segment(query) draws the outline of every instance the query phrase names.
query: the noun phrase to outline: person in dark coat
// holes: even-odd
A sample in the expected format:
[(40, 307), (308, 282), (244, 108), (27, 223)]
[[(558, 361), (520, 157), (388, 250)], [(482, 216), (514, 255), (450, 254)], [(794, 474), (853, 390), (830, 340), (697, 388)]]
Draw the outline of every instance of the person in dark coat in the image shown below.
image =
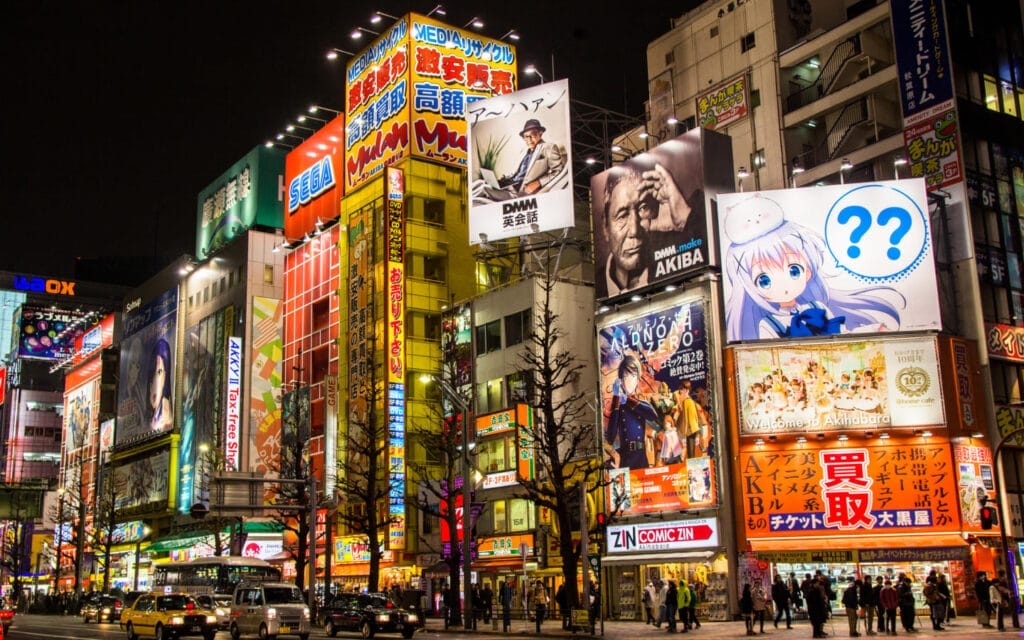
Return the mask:
[(808, 578), (803, 584), (803, 593), (809, 620), (812, 626), (813, 638), (821, 638), (825, 637), (824, 626), (828, 616), (828, 602), (825, 589), (820, 583), (820, 578)]
[[(858, 595), (860, 607), (864, 610), (865, 624), (865, 631), (866, 635), (875, 635), (874, 618), (878, 603), (876, 595), (876, 591), (870, 575), (866, 574), (862, 577), (860, 590)], [(880, 581), (878, 587), (879, 592), (882, 586)]]
[(989, 590), (990, 584), (986, 571), (980, 571), (975, 582), (975, 594), (979, 604), (979, 611), (983, 611), (985, 615), (979, 617), (983, 627), (990, 628), (993, 626), (988, 622), (992, 610), (991, 601), (989, 595)]
[(786, 629), (792, 629), (792, 617), (790, 608), (791, 600), (791, 596), (789, 588), (780, 575), (776, 573), (771, 590), (771, 598), (775, 608), (774, 627), (777, 628), (784, 612), (786, 620)]
[(902, 625), (907, 632), (912, 632), (916, 631), (914, 626), (915, 614), (915, 600), (912, 591), (911, 582), (905, 573), (900, 573), (897, 589), (900, 616)]
[(743, 590), (739, 602), (739, 610), (744, 619), (746, 627), (746, 635), (755, 635), (753, 628), (753, 614), (754, 606), (750, 583), (744, 583)]
[(678, 607), (678, 593), (675, 581), (669, 579), (668, 584), (668, 590), (666, 594), (666, 602), (665, 607), (666, 611), (667, 629), (668, 634), (677, 632), (676, 625), (676, 614)]
[(858, 631), (858, 616), (859, 596), (862, 587), (862, 583), (860, 579), (850, 582), (844, 591), (842, 597), (842, 603), (845, 609), (848, 621), (850, 637), (857, 637), (860, 635)]
[(481, 602), (483, 619), (485, 623), (490, 623), (491, 619), (493, 602), (493, 593), (489, 584), (486, 583), (480, 593), (480, 600)]
[(565, 630), (569, 629), (570, 616), (571, 610), (568, 604), (566, 587), (564, 582), (556, 589), (555, 600), (558, 607), (562, 622), (562, 629)]
[(505, 582), (500, 585), (498, 599), (502, 610), (503, 632), (509, 632), (511, 627), (511, 607), (513, 599), (513, 591), (510, 578), (506, 578)]

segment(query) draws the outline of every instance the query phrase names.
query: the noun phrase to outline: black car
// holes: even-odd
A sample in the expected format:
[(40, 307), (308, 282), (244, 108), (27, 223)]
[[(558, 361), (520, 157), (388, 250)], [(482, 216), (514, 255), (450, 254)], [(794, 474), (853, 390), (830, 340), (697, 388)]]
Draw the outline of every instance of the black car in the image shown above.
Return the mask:
[(417, 629), (422, 629), (424, 625), (424, 617), (419, 612), (398, 607), (384, 593), (370, 593), (368, 594), (342, 594), (337, 596), (327, 605), (321, 608), (318, 615), (318, 621), (324, 628), (326, 634), (333, 637), (340, 631), (358, 631), (363, 638), (370, 638), (379, 633), (399, 633), (405, 638), (411, 638)]
[(119, 620), (123, 609), (123, 602), (119, 598), (108, 595), (93, 595), (82, 605), (81, 612), (84, 624), (92, 621), (99, 622), (115, 622)]

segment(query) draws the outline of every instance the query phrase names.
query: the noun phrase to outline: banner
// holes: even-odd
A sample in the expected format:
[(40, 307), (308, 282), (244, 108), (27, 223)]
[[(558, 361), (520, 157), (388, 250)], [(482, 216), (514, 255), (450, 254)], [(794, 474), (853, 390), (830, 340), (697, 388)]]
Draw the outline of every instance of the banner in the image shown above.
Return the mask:
[(609, 479), (607, 502), (609, 512), (630, 515), (715, 505), (717, 499), (714, 475), (715, 436), (708, 377), (709, 369), (704, 300), (676, 300), (665, 308), (626, 319), (609, 318), (609, 323), (599, 327), (600, 377), (605, 458)]
[(825, 186), (754, 193), (723, 194), (719, 198), (720, 235), (722, 246), (727, 341), (808, 337), (846, 333), (904, 332), (941, 329), (927, 200), (921, 179), (896, 182)]
[(714, 130), (720, 130), (728, 125), (745, 117), (748, 113), (748, 97), (746, 73), (730, 79), (706, 92), (699, 94), (696, 99), (696, 118), (698, 126)]
[(711, 518), (609, 526), (607, 530), (608, 554), (631, 552), (639, 552), (719, 547), (719, 533), (716, 519)]
[(54, 306), (42, 307), (23, 305), (18, 320), (19, 335), (17, 356), (21, 358), (55, 360), (61, 361), (74, 356), (76, 341), (91, 327), (82, 321), (88, 313), (58, 308)]
[(739, 434), (747, 436), (801, 432), (858, 431), (916, 426), (946, 426), (935, 337), (862, 341), (836, 341), (735, 349), (737, 404), (740, 416)]
[(277, 470), (280, 449), (281, 417), (281, 390), (282, 380), (281, 363), (283, 356), (283, 305), (279, 299), (256, 296), (252, 297), (252, 343), (250, 347), (250, 368), (248, 376), (248, 385), (250, 413), (249, 420), (249, 463), (255, 470), (263, 472)]
[(574, 226), (569, 80), (560, 80), (472, 103), (467, 109), (469, 154), (468, 163), (470, 185), (469, 239), (470, 245)]

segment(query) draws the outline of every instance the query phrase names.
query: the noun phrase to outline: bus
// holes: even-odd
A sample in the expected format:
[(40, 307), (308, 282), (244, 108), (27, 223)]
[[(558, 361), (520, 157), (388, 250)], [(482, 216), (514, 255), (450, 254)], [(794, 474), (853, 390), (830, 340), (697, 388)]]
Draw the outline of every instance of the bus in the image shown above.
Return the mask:
[(200, 558), (184, 562), (163, 564), (156, 567), (153, 583), (156, 591), (189, 593), (194, 596), (205, 595), (232, 595), (237, 584), (242, 580), (281, 581), (280, 569), (261, 559), (238, 556), (217, 556)]

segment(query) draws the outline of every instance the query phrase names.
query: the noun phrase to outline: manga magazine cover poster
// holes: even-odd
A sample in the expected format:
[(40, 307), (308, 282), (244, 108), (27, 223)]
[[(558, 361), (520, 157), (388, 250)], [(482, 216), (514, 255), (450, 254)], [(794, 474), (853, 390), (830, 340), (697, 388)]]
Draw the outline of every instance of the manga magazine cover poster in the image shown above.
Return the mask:
[(690, 300), (627, 319), (610, 321), (599, 329), (600, 379), (603, 420), (603, 444), (609, 481), (608, 502), (610, 511), (625, 514), (637, 514), (710, 505), (715, 502), (714, 462), (716, 446), (708, 379), (709, 364), (703, 300)]

